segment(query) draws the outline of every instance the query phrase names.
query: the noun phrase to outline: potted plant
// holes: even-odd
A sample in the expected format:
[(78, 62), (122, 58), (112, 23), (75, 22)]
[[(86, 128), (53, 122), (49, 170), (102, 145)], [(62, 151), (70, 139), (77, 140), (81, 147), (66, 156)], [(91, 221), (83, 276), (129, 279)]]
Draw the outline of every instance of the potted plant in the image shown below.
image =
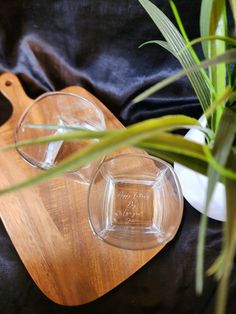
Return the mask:
[[(224, 184), (226, 196), (226, 217), (221, 254), (209, 270), (209, 274), (214, 274), (220, 281), (218, 292), (217, 313), (223, 313), (225, 307), (227, 286), (235, 252), (236, 238), (236, 213), (235, 209), (236, 199), (236, 149), (235, 142), (236, 120), (236, 95), (235, 91), (236, 85), (236, 50), (232, 48), (236, 43), (235, 39), (227, 36), (226, 7), (225, 1), (202, 0), (201, 19), (201, 31), (202, 37), (193, 42), (189, 41), (174, 3), (170, 1), (171, 6), (180, 31), (172, 23), (163, 12), (148, 0), (139, 0), (159, 29), (164, 37), (165, 41), (158, 40), (149, 42), (161, 45), (176, 57), (183, 67), (182, 71), (156, 84), (135, 98), (134, 103), (141, 100), (185, 75), (189, 77), (203, 110), (206, 121), (206, 126), (200, 124), (198, 120), (184, 115), (173, 115), (149, 120), (132, 125), (126, 129), (105, 131), (88, 131), (74, 130), (50, 137), (18, 143), (17, 147), (62, 140), (77, 140), (93, 138), (100, 139), (81, 151), (75, 153), (56, 166), (28, 180), (7, 188), (0, 190), (0, 194), (6, 193), (35, 184), (64, 172), (72, 170), (114, 150), (131, 145), (141, 148), (154, 155), (172, 162), (176, 162), (208, 177), (208, 186), (206, 192), (206, 212), (202, 215), (198, 246), (197, 279), (197, 291), (201, 293), (203, 282), (203, 252), (206, 226), (207, 222), (207, 210), (216, 184), (219, 180)], [(196, 128), (204, 134), (204, 140), (201, 144), (177, 134), (172, 134), (171, 131), (180, 128)], [(194, 50), (192, 44), (202, 41), (206, 61), (200, 62), (199, 58)], [(230, 0), (231, 11), (236, 23), (236, 9), (235, 0)], [(16, 146), (15, 144), (0, 149), (3, 151)], [(41, 126), (51, 128), (61, 128), (61, 126)], [(203, 70), (208, 66), (208, 71)]]
[[(228, 35), (230, 31), (227, 19), (226, 1), (215, 1), (201, 0), (200, 27), (201, 37), (191, 42), (189, 40), (174, 2), (170, 0), (170, 4), (181, 34), (176, 29), (163, 13), (150, 2), (145, 0), (139, 0), (159, 29), (166, 40), (165, 42), (157, 40), (148, 42), (160, 45), (169, 51), (178, 59), (185, 70), (200, 102), (204, 115), (201, 119), (201, 124), (209, 133), (205, 137), (202, 131), (192, 130), (187, 134), (186, 138), (202, 143), (206, 143), (204, 149), (205, 153), (210, 158), (206, 177), (193, 171), (177, 164), (175, 168), (182, 183), (182, 187), (187, 189), (184, 193), (188, 200), (203, 213), (198, 245), (198, 255), (196, 288), (198, 292), (202, 292), (203, 248), (206, 225), (208, 216), (221, 220), (225, 220), (224, 237), (221, 255), (209, 270), (209, 274), (214, 274), (220, 282), (216, 309), (216, 313), (224, 313), (226, 303), (227, 285), (235, 253), (236, 236), (235, 238), (235, 199), (234, 195), (236, 187), (235, 177), (236, 161), (235, 156), (236, 108), (235, 95), (236, 79), (235, 75), (236, 71), (235, 57), (231, 58), (235, 52), (233, 48), (236, 44), (236, 40)], [(198, 68), (200, 61), (192, 45), (201, 42), (204, 55), (208, 61), (203, 62)], [(158, 90), (162, 82), (151, 87), (135, 100), (139, 100)], [(230, 4), (231, 13), (234, 20), (234, 29), (236, 29), (236, 2), (232, 0)], [(208, 73), (202, 69), (209, 64)], [(198, 200), (193, 196), (198, 190)], [(199, 71), (192, 70), (197, 67)], [(202, 191), (206, 195), (201, 195)]]

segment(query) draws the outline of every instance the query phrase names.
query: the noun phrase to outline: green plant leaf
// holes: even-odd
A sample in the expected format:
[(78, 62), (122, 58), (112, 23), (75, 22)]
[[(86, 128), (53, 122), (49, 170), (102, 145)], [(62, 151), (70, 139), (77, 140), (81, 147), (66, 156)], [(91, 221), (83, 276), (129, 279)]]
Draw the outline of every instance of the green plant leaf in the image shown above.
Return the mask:
[[(214, 159), (223, 167), (224, 167), (228, 159), (233, 142), (235, 134), (236, 126), (236, 113), (232, 112), (233, 111), (225, 107), (216, 136), (213, 149)], [(197, 255), (196, 288), (198, 293), (202, 292), (203, 285), (204, 255), (204, 248), (206, 231), (207, 221), (207, 210), (216, 185), (220, 178), (219, 172), (210, 164), (208, 168), (207, 177), (208, 175), (208, 185), (206, 197), (206, 211), (201, 219), (197, 251)]]
[[(230, 109), (226, 107), (224, 110), (222, 117), (220, 121), (219, 130), (216, 134), (213, 149), (213, 156), (217, 163), (224, 167), (228, 159), (232, 145), (234, 140), (236, 128), (236, 113)], [(208, 208), (216, 183), (219, 181), (220, 175), (218, 171), (210, 165), (208, 172), (208, 184), (206, 200), (206, 208)]]
[[(227, 298), (227, 294), (230, 275), (233, 266), (235, 253), (236, 243), (236, 192), (235, 194), (236, 188), (236, 180), (225, 179), (226, 198), (227, 208), (227, 218), (224, 226), (224, 230), (223, 247), (221, 255), (221, 261), (219, 269), (215, 269), (218, 273), (218, 277), (222, 276), (221, 277), (217, 293), (216, 310), (216, 314), (221, 314), (225, 312)], [(236, 165), (235, 161), (232, 162), (229, 158), (227, 165), (230, 168), (236, 172)]]
[[(173, 13), (178, 26), (181, 33), (186, 43), (186, 47), (188, 47), (190, 52), (196, 63), (200, 63), (200, 58), (199, 60), (198, 56), (190, 43), (189, 39), (184, 27), (180, 16), (177, 8), (174, 2), (175, 1), (170, 0), (169, 2)], [(210, 83), (207, 75), (206, 75), (205, 71), (201, 71), (208, 83)], [(181, 55), (181, 51), (179, 54)]]
[(49, 169), (30, 179), (0, 190), (0, 194), (8, 193), (46, 180), (67, 171), (71, 171), (84, 165), (95, 159), (100, 157), (114, 150), (133, 145), (139, 141), (149, 137), (160, 131), (177, 129), (187, 125), (199, 125), (198, 120), (182, 115), (176, 115), (174, 116), (166, 116), (156, 119), (152, 119), (141, 122), (124, 129), (119, 130), (119, 132), (110, 134), (102, 138), (99, 142), (89, 145), (84, 149), (82, 151), (76, 152), (65, 159), (59, 164), (53, 168)]
[[(210, 20), (212, 13), (212, 9), (214, 0), (203, 0), (201, 1), (200, 20), (200, 32), (201, 36), (208, 36), (210, 32)], [(209, 57), (208, 52), (208, 43), (203, 41), (202, 46), (205, 57), (206, 58), (208, 58)]]
[[(0, 148), (0, 152), (6, 151), (13, 148), (18, 148), (31, 145), (45, 144), (47, 143), (59, 141), (71, 141), (93, 139), (99, 139), (107, 135), (111, 135), (116, 133), (123, 132), (123, 130), (115, 129), (111, 129), (100, 131), (82, 130), (78, 127), (66, 127), (59, 125), (47, 125), (35, 124), (33, 125), (25, 125), (24, 128), (33, 128), (50, 129), (55, 130), (63, 128), (68, 129), (68, 131), (69, 132), (48, 136), (22, 141), (5, 146)], [(160, 118), (156, 118), (148, 120), (141, 122), (129, 127), (129, 129), (132, 128), (143, 129), (144, 131), (150, 128), (154, 128), (153, 132), (160, 131), (170, 131), (177, 128), (189, 128), (195, 127), (203, 132), (207, 131), (207, 129), (201, 127), (196, 119), (192, 118), (182, 115), (173, 115)], [(181, 123), (183, 122), (187, 122), (187, 124)], [(175, 120), (177, 124), (173, 123)], [(71, 129), (75, 131), (69, 131)], [(156, 126), (156, 131), (155, 130)]]
[[(227, 27), (226, 9), (225, 0), (202, 0), (201, 4), (200, 21), (200, 27), (201, 37), (204, 38), (212, 39), (211, 35), (219, 36), (220, 39), (225, 38)], [(209, 68), (209, 75), (211, 83), (210, 94), (211, 102), (214, 102), (217, 97), (221, 95), (226, 85), (226, 70), (227, 66), (224, 64), (218, 64)], [(202, 45), (205, 57), (209, 59), (225, 52), (226, 50), (226, 46), (224, 41), (219, 41), (214, 40), (209, 43), (204, 41)], [(211, 119), (209, 119), (213, 132), (217, 129), (219, 122), (223, 109), (223, 102), (212, 115)], [(226, 38), (231, 41), (228, 37)]]
[(212, 65), (220, 63), (236, 63), (236, 49), (231, 49), (222, 54), (217, 56), (209, 60), (206, 60), (197, 65), (190, 67), (180, 71), (174, 75), (163, 80), (162, 81), (155, 84), (149, 88), (133, 99), (132, 103), (136, 103), (143, 100), (147, 97), (160, 90), (179, 79), (186, 75), (186, 73), (190, 72), (194, 72), (198, 70), (197, 69), (201, 68), (205, 68)]
[(207, 117), (210, 116), (217, 108), (219, 106), (224, 102), (225, 104), (229, 99), (234, 98), (235, 98), (236, 94), (236, 93), (232, 91), (232, 87), (230, 86), (228, 86), (218, 98), (212, 103), (204, 114), (206, 118)]
[[(209, 148), (207, 146), (203, 146), (203, 150), (205, 151), (206, 157), (208, 161), (208, 164), (214, 169), (218, 172), (219, 176), (219, 180), (220, 180), (220, 176), (234, 180), (236, 180), (236, 172), (233, 170), (226, 167), (224, 167), (218, 162), (217, 161), (212, 155)], [(236, 163), (236, 158), (235, 161)], [(231, 150), (232, 152), (232, 149)]]
[(168, 151), (169, 152), (161, 150), (152, 148), (144, 145), (146, 144), (139, 145), (139, 144), (135, 146), (145, 149), (149, 154), (150, 154), (163, 159), (171, 163), (176, 162), (185, 166), (204, 175), (206, 175), (207, 171), (207, 166), (208, 166), (207, 162), (204, 161), (196, 158), (191, 157), (181, 154)]
[(175, 1), (170, 0), (169, 2), (173, 13), (178, 26), (182, 36), (183, 36), (184, 39), (188, 44), (189, 40), (187, 34), (184, 27), (180, 16), (177, 8), (174, 2)]
[[(236, 25), (236, 8), (236, 4), (235, 0), (230, 0), (229, 3), (230, 1), (231, 10), (233, 14), (234, 20), (234, 22), (235, 24)], [(235, 29), (236, 31), (236, 26)]]
[[(73, 125), (69, 126), (70, 125), (51, 124), (24, 124), (22, 127), (25, 129), (43, 129), (56, 130), (60, 129), (68, 131), (81, 131), (88, 132), (91, 130), (85, 130), (85, 129), (80, 127), (80, 126)], [(103, 132), (105, 131), (100, 131)]]
[[(224, 111), (219, 127), (220, 131), (217, 132), (215, 142), (213, 149), (214, 157), (218, 164), (224, 167), (227, 161), (234, 138), (235, 131), (236, 127), (236, 114), (232, 114), (232, 111), (226, 108)], [(202, 292), (203, 285), (204, 257), (204, 250), (205, 240), (207, 221), (207, 210), (201, 218), (197, 250), (197, 256), (196, 279), (196, 289), (198, 293)], [(220, 180), (220, 175), (214, 167), (210, 164), (208, 168), (208, 186), (206, 200), (206, 211), (210, 202), (216, 183)], [(236, 179), (236, 173), (235, 176)]]
[(136, 144), (138, 147), (151, 150), (149, 149), (155, 150), (153, 149), (168, 151), (179, 154), (184, 155), (205, 161), (207, 161), (207, 156), (206, 158), (205, 152), (202, 145), (198, 143), (189, 140), (179, 135), (167, 133), (159, 132), (154, 135), (154, 136), (146, 138), (146, 139)]
[(149, 41), (148, 41), (140, 45), (139, 48), (141, 48), (146, 45), (151, 44), (156, 44), (162, 47), (166, 50), (170, 52), (172, 54), (177, 58), (176, 52), (172, 49), (168, 42), (160, 40), (151, 40)]
[(196, 273), (196, 281), (195, 279), (196, 285), (196, 292), (199, 294), (201, 294), (203, 289), (203, 284), (204, 264), (204, 248), (205, 244), (206, 230), (208, 218), (205, 212), (201, 215), (199, 231), (198, 235), (197, 250), (197, 254)]
[[(186, 45), (185, 41), (179, 32), (174, 25), (161, 10), (148, 0), (139, 0), (140, 3), (144, 8), (150, 16), (164, 37), (171, 47), (174, 52), (178, 57), (179, 62), (180, 62), (183, 68), (188, 68), (197, 64), (189, 49), (183, 50)], [(198, 97), (203, 109), (206, 110), (210, 102), (210, 98), (208, 82), (198, 67), (198, 70), (190, 72), (186, 72), (193, 87)], [(182, 53), (180, 54), (180, 50)]]
[(232, 46), (236, 46), (236, 39), (235, 39), (231, 37), (219, 35), (209, 35), (207, 36), (203, 36), (195, 39), (187, 43), (186, 46), (187, 47), (183, 49), (187, 49), (186, 48), (192, 46), (196, 44), (205, 42), (214, 41), (218, 40), (227, 43)]
[[(210, 21), (210, 35), (220, 35), (225, 36), (227, 28), (226, 7), (225, 0), (219, 0), (213, 2), (212, 13)], [(215, 89), (214, 93), (215, 94), (211, 93), (211, 98), (213, 102), (224, 90), (227, 83), (226, 72), (226, 64), (219, 64), (209, 68), (209, 74), (213, 85)], [(221, 41), (211, 41), (209, 45), (209, 58), (216, 56), (225, 52), (226, 48), (225, 42)], [(214, 131), (217, 129), (223, 110), (223, 103), (222, 106), (218, 106), (217, 110), (214, 112), (212, 122), (212, 128)]]
[[(3, 147), (0, 147), (0, 152), (3, 152), (13, 148), (18, 148), (27, 146), (32, 145), (46, 144), (51, 142), (62, 141), (73, 141), (82, 140), (95, 139), (99, 139), (107, 135), (117, 131), (117, 130), (94, 131), (92, 131), (78, 130), (76, 131), (67, 131), (69, 132), (54, 135), (36, 138), (37, 139), (32, 139), (21, 141), (17, 143), (10, 144)], [(51, 126), (50, 129), (56, 129), (61, 128), (61, 126)], [(47, 128), (47, 125), (42, 125), (39, 127), (43, 128)]]

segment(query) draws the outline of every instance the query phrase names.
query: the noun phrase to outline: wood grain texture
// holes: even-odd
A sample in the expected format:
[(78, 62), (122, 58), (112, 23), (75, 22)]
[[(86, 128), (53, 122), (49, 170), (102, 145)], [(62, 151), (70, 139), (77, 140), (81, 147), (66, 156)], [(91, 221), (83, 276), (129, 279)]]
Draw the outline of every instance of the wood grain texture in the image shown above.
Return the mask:
[[(109, 245), (96, 238), (93, 234), (89, 225), (87, 209), (87, 185), (79, 184), (67, 177), (61, 176), (36, 186), (32, 187), (1, 197), (0, 208), (1, 218), (12, 241), (21, 259), (32, 278), (44, 294), (54, 302), (65, 305), (80, 305), (94, 300), (106, 293), (128, 278), (160, 251), (163, 247), (142, 251), (133, 251), (120, 249)], [(0, 129), (0, 145), (2, 146), (13, 142), (17, 122), (24, 109), (33, 101), (25, 94), (19, 81), (15, 75), (6, 72), (0, 78), (0, 90), (10, 101), (13, 105), (14, 111), (12, 116)], [(0, 189), (33, 176), (40, 171), (25, 163), (14, 149), (0, 154)], [(97, 98), (81, 87), (75, 86), (64, 89), (64, 91), (79, 94), (94, 102), (103, 112), (105, 116), (107, 127), (118, 128), (124, 127), (114, 116)]]

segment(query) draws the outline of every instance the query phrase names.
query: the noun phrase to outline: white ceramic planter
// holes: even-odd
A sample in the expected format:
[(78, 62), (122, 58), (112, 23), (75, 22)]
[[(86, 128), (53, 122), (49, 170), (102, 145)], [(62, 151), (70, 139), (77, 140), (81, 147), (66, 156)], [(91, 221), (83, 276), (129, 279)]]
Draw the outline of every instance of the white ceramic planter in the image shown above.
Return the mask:
[[(205, 204), (207, 187), (208, 179), (207, 177), (177, 163), (175, 163), (174, 166), (175, 171), (179, 179), (185, 199), (197, 210), (202, 213), (206, 212), (205, 211)], [(212, 199), (209, 206), (207, 216), (216, 220), (225, 221), (226, 217), (226, 210), (225, 189), (223, 183), (217, 183)], [(204, 136), (202, 132), (196, 129), (192, 129), (187, 133), (185, 137), (199, 143), (204, 143)], [(199, 121), (203, 126), (205, 122), (203, 117)]]

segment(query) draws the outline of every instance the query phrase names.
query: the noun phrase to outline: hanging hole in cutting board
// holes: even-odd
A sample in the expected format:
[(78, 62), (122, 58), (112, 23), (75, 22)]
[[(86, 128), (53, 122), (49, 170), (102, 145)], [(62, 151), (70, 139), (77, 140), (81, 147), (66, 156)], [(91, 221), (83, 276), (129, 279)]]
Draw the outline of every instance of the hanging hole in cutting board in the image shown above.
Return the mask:
[[(13, 110), (13, 108), (9, 100), (0, 92), (0, 126), (1, 126), (9, 120), (12, 114)], [(7, 84), (8, 80), (6, 83)], [(8, 84), (7, 86), (9, 86)]]
[(11, 80), (7, 80), (5, 83), (5, 86), (9, 87), (10, 86), (11, 86), (13, 82)]

